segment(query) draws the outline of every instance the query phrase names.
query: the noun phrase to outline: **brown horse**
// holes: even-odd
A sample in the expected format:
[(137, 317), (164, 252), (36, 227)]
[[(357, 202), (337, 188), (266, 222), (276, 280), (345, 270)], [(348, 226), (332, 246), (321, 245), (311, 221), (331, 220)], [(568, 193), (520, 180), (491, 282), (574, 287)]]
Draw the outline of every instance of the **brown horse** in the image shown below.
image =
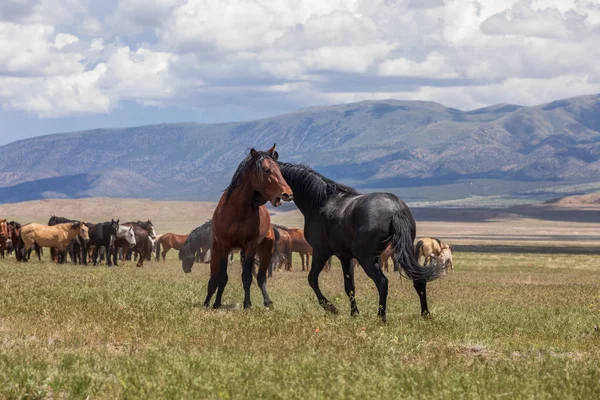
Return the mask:
[[(245, 293), (244, 308), (251, 307), (250, 291), (255, 255), (260, 259), (257, 283), (262, 292), (265, 308), (272, 305), (266, 289), (267, 270), (271, 262), (275, 240), (269, 213), (265, 205), (268, 200), (276, 208), (282, 201), (291, 201), (293, 197), (292, 191), (282, 177), (277, 161), (278, 155), (274, 146), (266, 152), (251, 149), (249, 154), (238, 166), (229, 185), (222, 196), (213, 214), (212, 223), (211, 271), (207, 295), (203, 305), (208, 306), (213, 295), (217, 291), (213, 308), (220, 308), (222, 295), (228, 280), (227, 263), (229, 253), (236, 248), (242, 249), (245, 255), (243, 265), (242, 280)], [(191, 272), (191, 268), (183, 271)]]
[(381, 268), (385, 270), (386, 272), (389, 271), (389, 262), (390, 258), (392, 259), (393, 267), (394, 267), (393, 271), (400, 271), (400, 268), (396, 261), (395, 261), (392, 256), (393, 254), (393, 250), (390, 244), (385, 249), (380, 255), (379, 257), (380, 263)]
[(72, 239), (78, 236), (88, 242), (89, 236), (88, 228), (84, 222), (72, 222), (70, 223), (63, 223), (52, 226), (37, 224), (33, 223), (22, 226), (21, 231), (21, 237), (24, 243), (24, 250), (29, 251), (34, 244), (44, 247), (57, 248), (60, 252), (68, 247)]
[(156, 249), (156, 260), (159, 261), (161, 252), (161, 246), (163, 247), (162, 254), (162, 258), (165, 262), (167, 252), (172, 248), (178, 251), (180, 251), (183, 245), (188, 238), (189, 234), (182, 235), (171, 233), (166, 233), (157, 238)]
[(310, 258), (312, 255), (312, 248), (305, 238), (303, 230), (295, 228), (288, 229), (291, 241), (291, 251), (299, 253), (301, 258), (302, 266), (302, 271), (309, 270), (310, 262)]
[(0, 221), (0, 254), (3, 259), (5, 257), (6, 243), (9, 238), (10, 240), (7, 221), (8, 220), (4, 219)]

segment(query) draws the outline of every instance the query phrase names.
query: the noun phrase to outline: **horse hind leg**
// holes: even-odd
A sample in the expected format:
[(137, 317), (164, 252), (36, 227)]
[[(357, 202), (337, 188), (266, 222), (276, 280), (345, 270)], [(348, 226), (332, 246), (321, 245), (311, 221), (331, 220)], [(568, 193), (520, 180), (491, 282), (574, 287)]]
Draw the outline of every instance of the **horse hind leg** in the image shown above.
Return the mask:
[[(228, 281), (227, 266), (227, 257), (221, 257), (218, 261), (220, 265), (218, 273), (216, 277), (216, 286), (217, 292), (213, 308), (216, 309), (220, 308), (222, 304), (222, 295), (226, 286)], [(209, 281), (209, 292), (211, 298), (213, 293), (210, 293), (211, 285), (211, 281), (213, 281), (213, 277), (211, 273), (211, 277)], [(207, 295), (207, 301), (209, 298)]]
[(375, 257), (367, 258), (362, 258), (359, 260), (361, 265), (368, 276), (372, 279), (376, 286), (379, 293), (379, 303), (378, 316), (384, 323), (386, 320), (386, 307), (388, 291), (388, 280), (381, 270), (379, 263), (379, 257)]
[(308, 282), (317, 297), (319, 303), (325, 310), (334, 314), (337, 314), (338, 312), (337, 308), (324, 296), (319, 287), (318, 278), (325, 266), (330, 255), (324, 255), (316, 253), (313, 253), (313, 257), (310, 271), (308, 277)]
[(426, 292), (426, 281), (422, 280), (413, 280), (413, 285), (418, 295), (420, 300), (421, 310), (421, 316), (426, 317), (430, 315), (428, 308)]
[(350, 301), (351, 316), (359, 315), (359, 311), (357, 307), (355, 296), (356, 295), (355, 291), (354, 270), (354, 264), (350, 258), (344, 258), (340, 259), (344, 276), (344, 287), (347, 295)]

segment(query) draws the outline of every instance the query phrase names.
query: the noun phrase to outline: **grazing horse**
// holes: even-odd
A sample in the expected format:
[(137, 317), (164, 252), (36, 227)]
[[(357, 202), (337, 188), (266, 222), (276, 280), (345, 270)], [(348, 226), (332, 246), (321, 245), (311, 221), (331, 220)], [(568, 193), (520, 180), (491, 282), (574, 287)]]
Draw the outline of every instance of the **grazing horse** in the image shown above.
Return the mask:
[(448, 273), (448, 268), (452, 269), (452, 273), (454, 273), (453, 261), (452, 256), (452, 250), (451, 245), (447, 247), (443, 248), (438, 256), (433, 256), (439, 260), (439, 262), (443, 264), (446, 272), (447, 275)]
[[(275, 240), (269, 213), (265, 205), (268, 200), (275, 207), (280, 205), (282, 200), (289, 201), (293, 199), (292, 191), (282, 177), (277, 163), (278, 155), (274, 146), (265, 152), (252, 149), (237, 168), (228, 187), (223, 194), (213, 214), (212, 221), (211, 271), (207, 295), (203, 305), (208, 306), (213, 295), (217, 291), (213, 308), (220, 308), (222, 295), (228, 280), (227, 269), (227, 258), (232, 249), (240, 248), (244, 253), (242, 279), (245, 294), (244, 301), (244, 308), (251, 307), (250, 291), (255, 255), (260, 261), (257, 283), (262, 292), (265, 308), (273, 305), (266, 290), (267, 270), (271, 262)], [(192, 271), (184, 269), (186, 273)]]
[[(92, 256), (93, 266), (97, 265), (99, 250), (103, 247), (108, 250), (109, 250), (114, 241), (119, 230), (119, 220), (110, 219), (112, 220), (109, 222), (100, 223), (89, 226), (89, 233), (90, 239), (85, 249), (84, 253), (88, 252), (88, 248), (95, 247)], [(112, 266), (111, 258), (107, 256), (107, 265)]]
[(10, 240), (8, 228), (7, 221), (6, 219), (2, 219), (1, 221), (0, 219), (0, 255), (3, 259), (5, 257), (6, 243), (9, 238)]
[(83, 222), (62, 223), (52, 226), (48, 226), (34, 223), (22, 226), (21, 231), (21, 237), (24, 243), (23, 251), (29, 251), (35, 243), (42, 247), (56, 248), (60, 252), (68, 247), (72, 239), (81, 236), (85, 241), (89, 240), (88, 228)]
[(421, 315), (425, 316), (429, 314), (426, 297), (426, 282), (438, 278), (444, 268), (437, 262), (429, 268), (424, 268), (418, 264), (413, 251), (413, 243), (416, 233), (416, 224), (408, 206), (395, 195), (387, 193), (377, 193), (361, 194), (352, 188), (332, 181), (307, 166), (280, 162), (281, 174), (294, 192), (294, 201), (305, 218), (305, 235), (313, 250), (313, 258), (308, 281), (322, 307), (327, 311), (337, 314), (337, 309), (322, 293), (319, 287), (318, 278), (326, 262), (332, 255), (336, 255), (341, 261), (343, 271), (345, 291), (350, 301), (351, 315), (358, 314), (355, 296), (354, 269), (352, 265), (352, 258), (356, 258), (366, 273), (374, 281), (379, 293), (379, 304), (378, 315), (382, 321), (386, 321), (386, 307), (388, 291), (388, 280), (380, 269), (379, 256), (390, 243), (393, 249), (393, 258), (398, 261), (408, 277), (414, 281), (414, 286), (421, 302)]
[(204, 255), (209, 252), (212, 245), (212, 221), (210, 220), (196, 228), (190, 233), (180, 249), (179, 255), (179, 259), (182, 260), (182, 267), (184, 271), (191, 271), (193, 265), (197, 255), (200, 255), (202, 261), (206, 262)]
[(449, 245), (443, 242), (437, 238), (422, 238), (416, 243), (415, 248), (415, 256), (419, 261), (424, 257), (424, 265), (428, 265), (431, 261), (433, 256), (437, 257), (441, 252), (443, 248), (449, 248)]
[(161, 246), (163, 247), (162, 254), (162, 258), (165, 262), (167, 252), (172, 248), (176, 250), (180, 251), (183, 245), (188, 238), (189, 234), (184, 235), (180, 235), (172, 233), (166, 233), (157, 238), (156, 249), (156, 260), (159, 261), (161, 252)]

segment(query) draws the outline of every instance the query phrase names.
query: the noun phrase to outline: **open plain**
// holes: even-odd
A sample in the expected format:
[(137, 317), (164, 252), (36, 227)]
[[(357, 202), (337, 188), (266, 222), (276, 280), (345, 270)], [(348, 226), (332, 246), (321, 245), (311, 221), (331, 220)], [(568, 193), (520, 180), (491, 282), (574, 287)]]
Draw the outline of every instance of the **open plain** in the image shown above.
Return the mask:
[[(183, 273), (175, 251), (170, 252), (166, 263), (154, 261), (139, 269), (131, 261), (117, 268), (53, 264), (47, 259), (18, 265), (12, 256), (0, 261), (0, 398), (311, 398), (595, 398), (600, 392), (600, 281), (599, 232), (597, 223), (551, 215), (575, 215), (578, 211), (564, 213), (564, 209), (548, 208), (547, 219), (532, 217), (530, 212), (490, 213), (490, 219), (473, 212), (448, 211), (448, 218), (437, 217), (439, 211), (416, 210), (419, 236), (436, 236), (475, 250), (488, 247), (488, 253), (455, 251), (456, 272), (428, 285), (431, 319), (420, 318), (418, 298), (410, 283), (391, 272), (387, 325), (376, 321), (377, 296), (374, 285), (360, 270), (356, 273), (359, 316), (351, 319), (338, 260), (330, 272), (321, 274), (322, 290), (340, 309), (340, 316), (324, 314), (309, 286), (296, 256), (292, 272), (276, 272), (267, 284), (275, 307), (264, 311), (257, 286), (252, 289), (254, 309), (243, 311), (239, 258), (229, 268), (230, 280), (224, 295), (224, 308), (216, 311), (202, 307), (208, 276), (208, 265), (196, 264), (191, 274)], [(140, 200), (87, 199), (42, 201), (0, 205), (0, 216), (24, 222), (46, 222), (51, 214), (97, 221), (118, 217), (123, 220), (152, 219), (159, 234), (170, 231), (184, 234), (210, 217), (213, 203), (159, 202)], [(301, 227), (303, 217), (296, 211), (272, 210), (274, 222)], [(494, 253), (489, 246), (528, 246), (516, 252)], [(588, 254), (564, 254), (549, 249), (586, 248)]]

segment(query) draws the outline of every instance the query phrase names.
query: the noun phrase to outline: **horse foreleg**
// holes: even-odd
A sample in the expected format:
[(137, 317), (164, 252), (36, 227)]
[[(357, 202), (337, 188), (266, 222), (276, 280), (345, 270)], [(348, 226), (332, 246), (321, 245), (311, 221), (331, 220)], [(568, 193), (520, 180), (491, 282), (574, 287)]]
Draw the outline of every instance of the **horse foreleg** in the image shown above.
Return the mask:
[(384, 323), (386, 320), (386, 307), (388, 291), (388, 280), (381, 270), (379, 263), (379, 257), (374, 257), (370, 258), (366, 257), (359, 260), (360, 263), (366, 273), (374, 282), (379, 292), (379, 303), (378, 316)]
[(332, 313), (337, 314), (338, 312), (337, 308), (328, 300), (325, 297), (322, 293), (319, 287), (318, 279), (320, 274), (324, 268), (326, 264), (328, 259), (330, 258), (330, 254), (324, 254), (316, 252), (313, 252), (313, 257), (310, 271), (308, 277), (308, 282), (310, 286), (313, 290), (318, 300), (320, 305), (327, 311)]
[(359, 314), (359, 311), (356, 304), (355, 295), (354, 266), (354, 262), (349, 258), (340, 258), (341, 263), (344, 276), (344, 287), (347, 295), (350, 301), (351, 315), (352, 316)]
[(266, 289), (267, 273), (270, 267), (273, 255), (275, 240), (268, 236), (260, 243), (257, 250), (257, 254), (259, 258), (259, 270), (257, 276), (257, 284), (261, 290), (263, 297), (263, 301), (264, 307), (272, 307), (273, 303), (270, 298)]

